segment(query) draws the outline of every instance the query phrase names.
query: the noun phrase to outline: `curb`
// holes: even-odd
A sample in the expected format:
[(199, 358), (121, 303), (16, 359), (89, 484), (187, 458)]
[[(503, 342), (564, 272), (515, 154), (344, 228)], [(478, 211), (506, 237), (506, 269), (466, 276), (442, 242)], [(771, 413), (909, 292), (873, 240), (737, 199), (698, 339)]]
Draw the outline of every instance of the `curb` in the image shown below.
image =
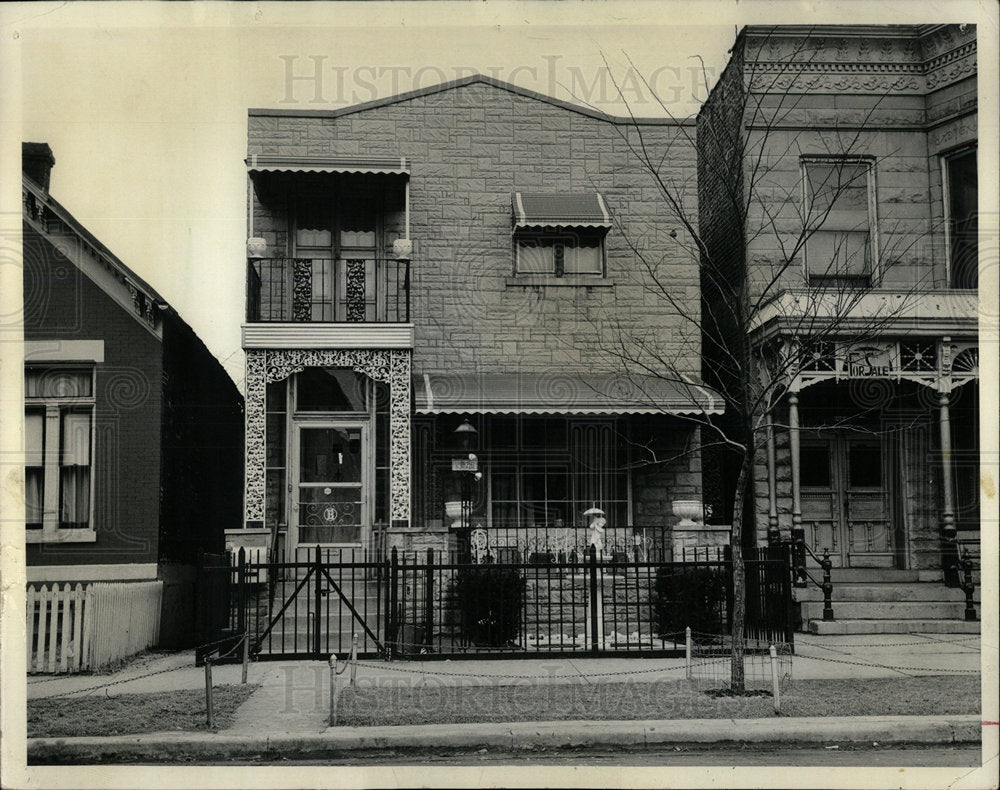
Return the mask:
[(949, 744), (981, 742), (981, 722), (979, 716), (907, 716), (819, 718), (651, 720), (637, 721), (564, 721), (340, 728), (329, 728), (322, 733), (254, 735), (173, 732), (144, 735), (103, 737), (29, 738), (26, 751), (30, 763), (37, 764), (48, 760), (89, 762), (140, 759), (163, 762), (184, 756), (221, 759), (278, 752), (284, 756), (321, 752), (336, 753), (437, 748), (462, 750), (485, 747), (500, 750), (523, 750), (537, 747), (642, 746), (717, 743), (758, 743), (813, 744), (878, 742), (882, 744), (902, 743)]

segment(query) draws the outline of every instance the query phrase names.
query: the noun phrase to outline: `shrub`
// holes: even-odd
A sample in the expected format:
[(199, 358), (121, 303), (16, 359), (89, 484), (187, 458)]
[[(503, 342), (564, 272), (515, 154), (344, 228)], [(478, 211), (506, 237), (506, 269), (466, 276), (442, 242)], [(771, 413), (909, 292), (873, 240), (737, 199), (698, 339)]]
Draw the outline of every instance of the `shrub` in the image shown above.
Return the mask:
[(520, 634), (521, 615), (524, 596), (524, 579), (519, 569), (498, 565), (462, 567), (458, 572), (455, 585), (456, 603), (460, 613), (462, 634), (475, 645), (498, 647), (516, 641)]
[(658, 570), (653, 593), (654, 623), (661, 635), (682, 632), (688, 626), (695, 632), (716, 634), (725, 633), (727, 629), (726, 606), (726, 576), (721, 569), (698, 567), (673, 568), (668, 566)]

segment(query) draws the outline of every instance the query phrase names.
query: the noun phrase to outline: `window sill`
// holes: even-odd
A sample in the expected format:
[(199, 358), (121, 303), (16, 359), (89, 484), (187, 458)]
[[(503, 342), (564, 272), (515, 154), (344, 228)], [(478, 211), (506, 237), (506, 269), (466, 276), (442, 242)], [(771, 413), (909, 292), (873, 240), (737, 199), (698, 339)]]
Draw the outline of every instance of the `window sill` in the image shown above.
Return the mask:
[(39, 543), (92, 543), (97, 541), (96, 531), (92, 529), (62, 529), (58, 530), (25, 530), (25, 540), (26, 544)]
[(505, 281), (507, 287), (515, 286), (528, 287), (614, 287), (614, 280), (595, 275), (573, 275), (558, 277), (553, 275), (530, 274), (507, 277)]

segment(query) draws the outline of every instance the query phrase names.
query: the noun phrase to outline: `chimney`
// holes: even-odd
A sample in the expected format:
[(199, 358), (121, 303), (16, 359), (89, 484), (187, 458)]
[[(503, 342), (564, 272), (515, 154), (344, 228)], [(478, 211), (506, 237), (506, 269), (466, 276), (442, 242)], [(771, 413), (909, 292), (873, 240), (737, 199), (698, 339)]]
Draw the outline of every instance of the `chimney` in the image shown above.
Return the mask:
[(22, 172), (27, 175), (48, 193), (49, 187), (51, 170), (55, 162), (51, 147), (46, 143), (23, 142), (22, 147)]

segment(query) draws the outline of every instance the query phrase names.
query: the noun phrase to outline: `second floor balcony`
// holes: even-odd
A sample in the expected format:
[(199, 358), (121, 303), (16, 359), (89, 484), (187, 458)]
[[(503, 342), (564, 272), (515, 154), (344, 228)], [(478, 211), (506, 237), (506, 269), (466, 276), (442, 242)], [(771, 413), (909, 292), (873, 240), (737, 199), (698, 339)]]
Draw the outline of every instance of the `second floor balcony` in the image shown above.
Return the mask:
[(361, 257), (335, 258), (297, 258), (249, 258), (247, 265), (247, 323), (314, 323), (389, 324), (410, 323), (410, 261)]

